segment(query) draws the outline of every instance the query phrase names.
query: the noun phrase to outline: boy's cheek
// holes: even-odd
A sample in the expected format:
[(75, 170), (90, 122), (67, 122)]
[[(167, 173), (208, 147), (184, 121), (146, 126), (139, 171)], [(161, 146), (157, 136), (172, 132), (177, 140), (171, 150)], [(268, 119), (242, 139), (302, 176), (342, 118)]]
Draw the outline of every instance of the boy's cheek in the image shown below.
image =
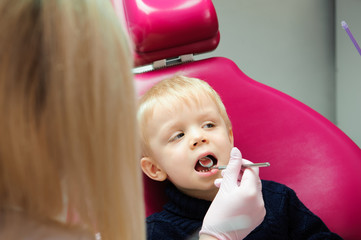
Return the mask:
[(229, 150), (227, 155), (226, 156), (225, 162), (224, 165), (227, 165), (229, 162), (231, 154), (230, 156), (230, 154), (233, 147), (233, 144), (231, 144), (231, 148), (229, 149), (227, 150)]

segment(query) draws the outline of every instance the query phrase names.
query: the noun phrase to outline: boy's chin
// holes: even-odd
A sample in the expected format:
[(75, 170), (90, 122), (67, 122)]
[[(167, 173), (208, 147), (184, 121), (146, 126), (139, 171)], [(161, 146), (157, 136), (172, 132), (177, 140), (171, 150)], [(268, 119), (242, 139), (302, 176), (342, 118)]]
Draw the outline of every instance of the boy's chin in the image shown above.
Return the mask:
[(217, 188), (217, 187), (213, 185), (213, 187), (207, 189), (202, 191), (197, 192), (194, 197), (205, 200), (209, 201), (213, 201), (213, 200), (218, 192), (219, 188)]
[(211, 201), (213, 201), (216, 196), (216, 193), (217, 195), (219, 189), (217, 187), (214, 191), (210, 192), (203, 197), (205, 198), (201, 198), (204, 200)]

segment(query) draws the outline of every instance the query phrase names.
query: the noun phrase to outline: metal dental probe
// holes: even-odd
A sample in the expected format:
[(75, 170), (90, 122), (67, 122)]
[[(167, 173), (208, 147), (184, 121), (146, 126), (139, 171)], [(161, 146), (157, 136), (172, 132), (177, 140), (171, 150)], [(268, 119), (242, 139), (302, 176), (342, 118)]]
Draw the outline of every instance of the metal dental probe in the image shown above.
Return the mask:
[[(269, 162), (265, 162), (263, 163), (258, 163), (248, 164), (244, 164), (241, 166), (245, 168), (252, 167), (269, 167), (270, 165), (270, 163)], [(222, 170), (226, 169), (227, 165), (223, 165), (225, 166), (215, 166), (209, 168), (211, 169), (217, 169)]]

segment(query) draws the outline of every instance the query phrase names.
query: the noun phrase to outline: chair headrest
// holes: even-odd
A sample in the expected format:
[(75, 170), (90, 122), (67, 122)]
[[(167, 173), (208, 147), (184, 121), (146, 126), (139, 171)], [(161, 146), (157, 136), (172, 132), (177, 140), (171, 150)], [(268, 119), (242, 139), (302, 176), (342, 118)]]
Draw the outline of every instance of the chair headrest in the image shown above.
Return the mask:
[(218, 45), (220, 38), (218, 27), (218, 21), (215, 9), (211, 0), (173, 0), (169, 1), (159, 0), (137, 0), (131, 1), (123, 0), (123, 4), (126, 21), (129, 34), (134, 46), (134, 54), (135, 66), (139, 66), (149, 64), (157, 60), (173, 58), (188, 54), (196, 54), (208, 52), (214, 50)]

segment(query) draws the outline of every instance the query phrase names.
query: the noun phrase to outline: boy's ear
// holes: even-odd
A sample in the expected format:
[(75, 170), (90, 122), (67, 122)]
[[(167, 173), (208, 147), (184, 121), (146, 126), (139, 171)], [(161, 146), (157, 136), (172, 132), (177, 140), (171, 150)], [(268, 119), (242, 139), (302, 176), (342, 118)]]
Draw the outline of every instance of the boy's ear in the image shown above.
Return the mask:
[(234, 145), (234, 140), (233, 131), (231, 127), (229, 130), (229, 138), (232, 145)]
[(159, 181), (163, 181), (167, 179), (167, 175), (165, 171), (161, 168), (156, 163), (151, 157), (142, 157), (141, 162), (141, 167), (144, 173), (149, 177), (154, 180)]

